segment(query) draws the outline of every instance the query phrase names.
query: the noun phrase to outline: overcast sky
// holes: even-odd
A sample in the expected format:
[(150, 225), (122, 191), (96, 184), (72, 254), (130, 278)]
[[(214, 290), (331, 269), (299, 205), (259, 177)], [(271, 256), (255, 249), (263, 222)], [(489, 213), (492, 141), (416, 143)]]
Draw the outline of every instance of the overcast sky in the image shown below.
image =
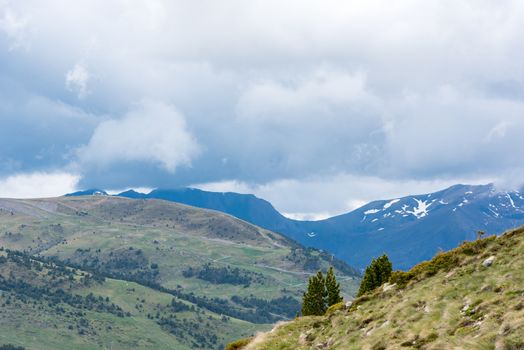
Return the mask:
[(494, 181), (505, 188), (521, 186), (524, 180), (524, 1), (488, 0), (438, 1), (265, 0), (211, 1), (113, 0), (0, 0), (0, 196), (29, 197), (57, 195), (76, 189), (94, 187), (112, 189), (196, 186), (207, 189), (252, 192), (273, 202), (278, 209), (296, 217), (317, 217), (344, 212), (370, 200), (437, 190), (457, 182), (480, 183)]

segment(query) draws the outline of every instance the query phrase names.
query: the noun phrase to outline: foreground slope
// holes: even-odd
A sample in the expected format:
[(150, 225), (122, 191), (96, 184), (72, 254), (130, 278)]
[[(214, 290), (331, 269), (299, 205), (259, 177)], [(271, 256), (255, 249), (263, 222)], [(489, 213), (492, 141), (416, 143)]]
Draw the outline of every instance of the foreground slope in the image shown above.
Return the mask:
[(197, 189), (155, 190), (146, 195), (129, 190), (119, 195), (134, 198), (159, 198), (224, 212), (273, 231), (281, 233), (305, 245), (329, 251), (353, 266), (363, 268), (369, 264), (372, 258), (387, 253), (396, 268), (408, 269), (421, 261), (429, 259), (439, 250), (448, 250), (456, 247), (461, 241), (474, 239), (478, 230), (499, 234), (508, 229), (524, 224), (524, 195), (517, 191), (499, 192), (492, 184), (479, 186), (457, 185), (438, 192), (408, 196), (401, 198), (375, 201), (345, 214), (319, 221), (298, 221), (287, 218), (280, 214), (269, 202), (251, 195), (202, 191)]
[[(166, 337), (188, 348), (216, 349), (226, 341), (267, 328), (267, 324), (293, 317), (300, 308), (300, 299), (309, 275), (332, 264), (336, 266), (346, 295), (353, 294), (359, 279), (352, 268), (325, 253), (305, 248), (284, 237), (224, 214), (160, 200), (141, 200), (102, 196), (82, 196), (27, 200), (0, 199), (0, 246), (22, 252), (34, 259), (40, 259), (105, 278), (105, 282), (91, 285), (86, 289), (73, 287), (70, 293), (92, 293), (97, 297), (110, 298), (118, 306), (132, 314), (130, 320), (116, 320), (121, 323), (133, 323), (133, 310), (142, 310), (140, 321), (146, 329), (154, 327)], [(25, 319), (31, 310), (15, 308), (0, 317), (0, 325), (9, 325), (8, 319)], [(2, 291), (10, 277), (16, 280), (32, 274), (16, 266), (5, 270)], [(209, 317), (210, 326), (191, 327), (193, 333), (186, 337), (181, 336), (180, 329), (184, 329), (179, 323), (187, 325)], [(36, 326), (25, 326), (26, 333), (20, 333), (23, 328), (12, 326), (2, 329), (2, 333), (23, 337), (36, 331)], [(54, 319), (55, 308), (43, 310), (35, 324), (49, 324), (44, 319)], [(92, 336), (98, 340), (88, 342), (87, 348), (102, 340), (89, 333), (75, 335), (81, 343)], [(126, 286), (135, 284), (150, 291), (135, 296)], [(130, 341), (126, 348), (142, 348), (143, 344)], [(122, 332), (112, 331), (124, 337), (128, 332), (139, 334), (121, 326)], [(189, 305), (189, 309), (177, 309), (179, 302)], [(24, 281), (32, 288), (34, 279), (29, 278)], [(179, 347), (174, 343), (164, 347), (157, 344), (157, 348)], [(167, 306), (175, 298), (174, 311)], [(100, 315), (94, 314), (91, 320), (97, 320)], [(104, 334), (97, 327), (96, 334)], [(120, 299), (127, 294), (129, 299)]]
[(350, 306), (334, 308), (323, 317), (302, 317), (275, 327), (271, 332), (259, 335), (244, 349), (413, 349), (524, 349), (524, 227), (497, 237), (493, 236), (482, 240), (464, 244), (455, 250), (437, 255), (432, 261), (423, 263), (406, 273), (396, 273), (392, 278), (394, 285), (386, 284), (374, 292), (354, 300)]

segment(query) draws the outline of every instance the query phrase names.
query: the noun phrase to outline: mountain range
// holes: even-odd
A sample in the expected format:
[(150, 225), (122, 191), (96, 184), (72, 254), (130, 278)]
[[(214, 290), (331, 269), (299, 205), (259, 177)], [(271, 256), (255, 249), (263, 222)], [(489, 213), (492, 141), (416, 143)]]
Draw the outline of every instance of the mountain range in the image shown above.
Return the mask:
[[(148, 199), (161, 199), (223, 212), (272, 231), (280, 233), (309, 247), (313, 247), (327, 251), (351, 265), (361, 269), (368, 265), (371, 259), (384, 253), (388, 254), (396, 269), (408, 269), (419, 262), (430, 258), (440, 250), (449, 250), (459, 245), (462, 241), (475, 239), (478, 230), (491, 234), (499, 234), (508, 229), (524, 224), (524, 195), (519, 191), (500, 191), (492, 184), (486, 185), (456, 185), (438, 192), (374, 201), (348, 213), (317, 221), (301, 221), (288, 218), (277, 211), (272, 204), (251, 194), (241, 194), (229, 192), (210, 192), (192, 188), (172, 189), (157, 189), (145, 194), (130, 190), (116, 195), (121, 197)], [(69, 195), (106, 194), (103, 190), (89, 190)]]

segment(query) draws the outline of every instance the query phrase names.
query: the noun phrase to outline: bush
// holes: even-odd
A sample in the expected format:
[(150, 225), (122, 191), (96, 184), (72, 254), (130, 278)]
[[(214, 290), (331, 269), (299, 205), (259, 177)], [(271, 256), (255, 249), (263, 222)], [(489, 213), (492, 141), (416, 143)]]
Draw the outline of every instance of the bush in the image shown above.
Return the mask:
[(243, 348), (247, 345), (249, 344), (252, 339), (253, 338), (245, 338), (233, 342), (229, 344), (225, 347), (225, 350), (238, 350)]
[(478, 255), (485, 251), (489, 244), (495, 241), (496, 237), (495, 235), (472, 242), (465, 242), (457, 248), (448, 252), (443, 252), (436, 255), (432, 260), (423, 262), (416, 265), (411, 270), (406, 272), (402, 271), (396, 271), (391, 274), (390, 283), (396, 283), (399, 288), (405, 288), (410, 281), (418, 281), (426, 277), (432, 276), (436, 274), (440, 271), (449, 271), (460, 264), (462, 255), (471, 256)]
[(405, 288), (409, 281), (413, 278), (413, 274), (409, 272), (399, 271), (394, 271), (391, 276), (390, 279), (390, 283), (395, 284), (400, 288)]
[(345, 304), (342, 300), (342, 302), (337, 303), (330, 306), (329, 307), (326, 312), (326, 315), (329, 315), (337, 311), (345, 309)]
[(469, 256), (478, 254), (486, 248), (488, 244), (496, 239), (496, 236), (492, 236), (485, 238), (474, 241), (469, 242), (465, 242), (458, 248), (460, 252), (464, 254)]

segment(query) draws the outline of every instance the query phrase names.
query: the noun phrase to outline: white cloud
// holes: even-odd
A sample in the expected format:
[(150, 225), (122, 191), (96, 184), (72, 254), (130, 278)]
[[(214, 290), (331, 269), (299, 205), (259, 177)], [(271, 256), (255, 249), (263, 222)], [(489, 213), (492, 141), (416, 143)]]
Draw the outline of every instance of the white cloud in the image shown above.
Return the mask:
[(289, 213), (283, 212), (282, 215), (286, 217), (294, 220), (307, 221), (316, 221), (326, 219), (333, 216), (332, 215), (332, 214), (327, 212), (309, 213)]
[(152, 162), (159, 165), (170, 173), (174, 173), (177, 167), (182, 165), (189, 166), (193, 157), (199, 154), (200, 148), (197, 142), (188, 130), (183, 116), (171, 105), (151, 100), (142, 100), (135, 109), (127, 113), (123, 118), (107, 120), (99, 124), (87, 145), (79, 149), (78, 153), (80, 162), (84, 164), (105, 167), (117, 162)]
[(82, 99), (91, 94), (91, 92), (88, 87), (88, 84), (91, 77), (89, 72), (83, 63), (77, 63), (74, 67), (67, 72), (65, 79), (66, 87), (68, 90), (76, 93), (79, 99)]
[(111, 195), (115, 195), (126, 191), (133, 190), (137, 192), (146, 194), (152, 191), (155, 188), (145, 187), (124, 187), (126, 188), (116, 189), (106, 190), (107, 193)]
[(77, 175), (65, 172), (36, 172), (32, 173), (22, 173), (9, 176), (4, 178), (0, 178), (0, 197), (5, 198), (27, 198), (50, 197), (60, 196), (71, 192), (76, 191), (76, 187), (80, 177)]
[(8, 4), (2, 4), (0, 1), (0, 32), (3, 31), (8, 38), (10, 43), (9, 47), (9, 51), (20, 49), (29, 50), (30, 44), (27, 33), (27, 28), (29, 20), (27, 17), (20, 16), (14, 12)]

